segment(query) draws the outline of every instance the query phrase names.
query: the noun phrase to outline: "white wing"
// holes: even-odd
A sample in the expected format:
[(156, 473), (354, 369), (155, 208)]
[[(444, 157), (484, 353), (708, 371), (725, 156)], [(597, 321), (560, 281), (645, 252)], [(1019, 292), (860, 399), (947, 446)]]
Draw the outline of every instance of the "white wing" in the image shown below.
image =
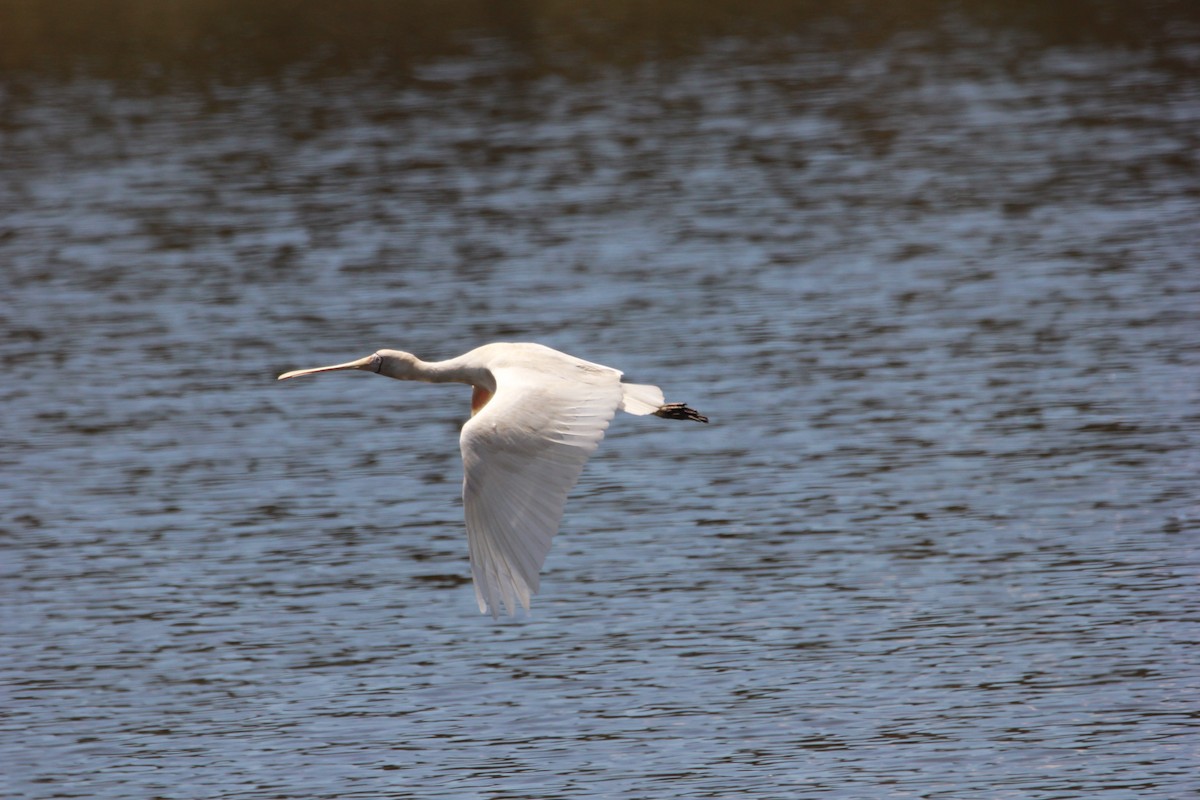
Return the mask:
[(461, 437), (464, 472), (463, 494), (474, 585), (481, 612), (516, 614), (518, 603), (527, 610), (539, 583), (539, 572), (559, 526), (568, 492), (575, 484), (589, 455), (595, 450), (622, 399), (619, 372), (573, 359), (544, 366), (507, 366), (491, 369), (497, 388), (487, 405), (463, 426)]

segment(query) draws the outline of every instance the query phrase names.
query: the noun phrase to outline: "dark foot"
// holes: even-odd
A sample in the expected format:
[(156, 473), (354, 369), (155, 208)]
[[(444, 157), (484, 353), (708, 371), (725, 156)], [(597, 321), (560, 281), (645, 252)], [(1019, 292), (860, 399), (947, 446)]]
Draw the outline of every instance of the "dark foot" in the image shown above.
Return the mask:
[(692, 420), (707, 423), (709, 418), (700, 414), (695, 410), (682, 403), (670, 403), (664, 405), (653, 413), (657, 416), (669, 419)]

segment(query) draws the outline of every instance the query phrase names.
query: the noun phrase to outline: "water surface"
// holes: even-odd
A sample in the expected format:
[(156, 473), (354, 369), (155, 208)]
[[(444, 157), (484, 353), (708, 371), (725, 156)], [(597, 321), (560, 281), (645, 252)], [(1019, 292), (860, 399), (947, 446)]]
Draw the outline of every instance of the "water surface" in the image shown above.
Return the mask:
[[(1060, 44), (952, 19), (934, 33), (903, 29), (868, 47), (829, 46), (822, 38), (713, 38), (692, 54), (531, 74), (509, 42), (467, 38), (461, 54), (423, 60), (401, 81), (368, 69), (145, 87), (97, 77), (10, 77), (4, 87), (0, 200), (0, 399), (0, 588), (3, 593), (3, 794), (9, 798), (654, 797), (1187, 797), (1198, 791), (1198, 427), (1200, 51), (1186, 36), (1131, 47), (1094, 40)], [(276, 385), (274, 375), (394, 347), (441, 359), (491, 340), (535, 340), (623, 370), (710, 415), (710, 426), (618, 418), (573, 495), (530, 618), (497, 624), (474, 608), (460, 507), (457, 430), (470, 411), (467, 390), (339, 374)]]

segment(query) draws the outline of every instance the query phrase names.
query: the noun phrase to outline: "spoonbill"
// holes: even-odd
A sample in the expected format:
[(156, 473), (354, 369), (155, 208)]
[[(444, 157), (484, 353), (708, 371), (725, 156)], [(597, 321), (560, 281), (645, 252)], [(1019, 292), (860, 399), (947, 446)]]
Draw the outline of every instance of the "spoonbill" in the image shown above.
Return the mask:
[(534, 343), (491, 343), (446, 361), (426, 362), (407, 352), (384, 349), (356, 361), (280, 374), (278, 381), (328, 371), (361, 370), (397, 379), (437, 383), (459, 383), (472, 385), (471, 417), (462, 427), (460, 443), (464, 466), (463, 496), (470, 560), (476, 597), (481, 613), (516, 615), (519, 603), (527, 612), (539, 585), (539, 573), (560, 523), (566, 499), (616, 411), (707, 423), (707, 418), (683, 403), (666, 403), (660, 387), (621, 382), (622, 372)]

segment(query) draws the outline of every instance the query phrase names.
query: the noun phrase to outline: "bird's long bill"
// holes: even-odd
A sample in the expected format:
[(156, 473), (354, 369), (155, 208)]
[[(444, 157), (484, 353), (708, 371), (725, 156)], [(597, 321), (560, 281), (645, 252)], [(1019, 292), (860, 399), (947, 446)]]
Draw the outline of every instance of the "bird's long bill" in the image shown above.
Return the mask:
[(277, 380), (284, 380), (301, 376), (323, 372), (356, 369), (370, 369), (374, 371), (375, 362), (377, 357), (374, 354), (351, 362), (335, 365), (306, 369), (292, 371), (284, 373), (278, 376)]

